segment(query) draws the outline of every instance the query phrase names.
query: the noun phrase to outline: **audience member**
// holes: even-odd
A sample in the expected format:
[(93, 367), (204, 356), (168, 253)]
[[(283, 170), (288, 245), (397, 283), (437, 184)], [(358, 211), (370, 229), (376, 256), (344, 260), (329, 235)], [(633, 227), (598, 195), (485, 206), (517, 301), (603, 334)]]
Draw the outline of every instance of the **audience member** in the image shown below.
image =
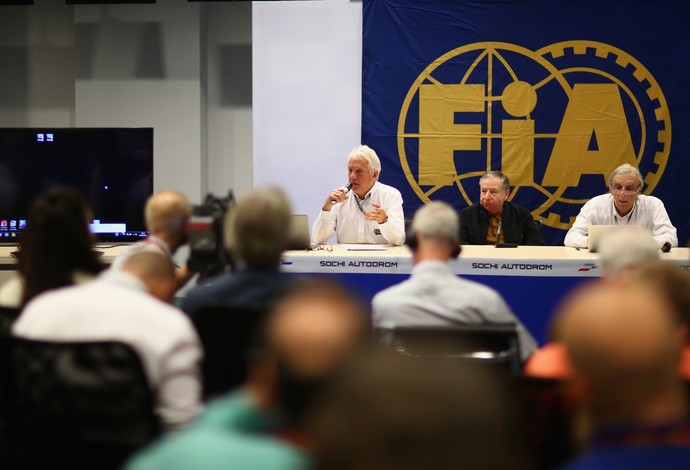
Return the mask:
[(565, 246), (582, 247), (588, 247), (588, 234), (590, 225), (639, 225), (648, 229), (659, 247), (663, 246), (667, 242), (673, 247), (678, 245), (676, 229), (671, 222), (662, 201), (655, 197), (640, 194), (643, 184), (643, 179), (638, 169), (628, 164), (623, 164), (614, 170), (608, 178), (609, 193), (594, 197), (583, 206), (573, 225), (566, 235), (564, 241)]
[(366, 337), (365, 313), (362, 308), (351, 296), (335, 285), (322, 281), (306, 281), (290, 292), (277, 306), (267, 320), (260, 344), (252, 362), (246, 384), (241, 388), (210, 404), (201, 419), (187, 431), (166, 439), (143, 451), (127, 466), (131, 470), (162, 470), (246, 468), (277, 469), (296, 469), (308, 467), (302, 420), (309, 408), (318, 398), (333, 376), (359, 349)]
[(199, 365), (202, 353), (195, 331), (186, 315), (169, 304), (175, 289), (174, 267), (168, 258), (149, 252), (140, 252), (127, 257), (120, 270), (108, 270), (92, 282), (45, 293), (28, 304), (12, 328), (16, 336), (34, 339), (60, 341), (87, 341), (116, 340), (130, 344), (140, 355), (151, 386), (155, 389), (158, 400), (156, 411), (166, 428), (172, 430), (187, 426), (201, 412)]
[(260, 304), (269, 308), (277, 301), (278, 297), (288, 290), (294, 283), (295, 278), (279, 271), (281, 257), (288, 244), (288, 232), (285, 228), (289, 225), (291, 211), (288, 201), (280, 190), (273, 188), (253, 191), (241, 198), (236, 206), (229, 211), (226, 217), (226, 244), (237, 264), (237, 269), (232, 272), (224, 273), (189, 291), (183, 301), (183, 310), (192, 315), (205, 304), (218, 303), (235, 305)]
[(42, 292), (90, 280), (104, 268), (93, 249), (93, 238), (89, 230), (90, 209), (78, 191), (64, 186), (55, 186), (37, 197), (31, 204), (27, 219), (26, 231), (21, 234), (18, 259), (18, 273), (4, 284), (0, 290), (0, 305), (11, 307), (21, 307)]
[(510, 194), (510, 183), (508, 177), (499, 171), (489, 171), (482, 176), (479, 181), (480, 189), (480, 199), (479, 203), (466, 208), (461, 212), (461, 244), (476, 245), (503, 243), (514, 243), (520, 245), (544, 245), (544, 241), (538, 226), (531, 215), (526, 209), (507, 200)]
[(460, 278), (454, 274), (448, 262), (459, 252), (459, 238), (460, 230), (458, 216), (451, 206), (443, 202), (433, 202), (420, 208), (415, 214), (408, 243), (412, 251), (413, 272), (408, 280), (379, 292), (372, 301), (374, 327), (380, 328), (393, 328), (397, 326), (499, 323), (516, 323), (520, 339), (520, 346), (523, 359), (530, 355), (536, 346), (535, 340), (520, 322), (496, 291), (479, 283)]
[(311, 416), (310, 429), (315, 445), (315, 469), (339, 470), (474, 469), (514, 469), (529, 468), (521, 441), (521, 432), (516, 426), (514, 405), (503, 382), (488, 374), (488, 370), (466, 362), (422, 361), (392, 353), (364, 356), (342, 375)]
[(568, 470), (599, 468), (655, 468), (674, 469), (686, 468), (690, 459), (690, 429), (687, 418), (688, 406), (685, 389), (676, 372), (681, 350), (681, 342), (673, 305), (656, 287), (639, 281), (613, 284), (593, 284), (577, 292), (563, 306), (560, 313), (563, 317), (563, 338), (575, 370), (572, 388), (581, 398), (591, 429), (586, 454), (565, 466)]
[[(192, 208), (186, 196), (176, 191), (164, 190), (151, 195), (146, 203), (144, 216), (149, 235), (145, 240), (136, 244), (115, 259), (111, 267), (118, 270), (127, 258), (135, 253), (144, 252), (150, 252), (159, 254), (171, 259), (177, 250), (186, 243), (188, 230), (187, 223), (192, 212)], [(193, 275), (186, 267), (177, 267), (175, 272), (177, 288), (180, 288), (190, 280)]]
[[(635, 275), (636, 271), (649, 264), (659, 260), (660, 250), (649, 231), (642, 227), (633, 225), (616, 227), (604, 235), (601, 240), (598, 252), (599, 267), (605, 282), (621, 282)], [(564, 346), (558, 339), (558, 318), (555, 318), (551, 330), (551, 341), (534, 352), (525, 365), (523, 373), (531, 377), (551, 379), (566, 379), (572, 374), (572, 368)]]
[(404, 216), (402, 207), (403, 201), (399, 190), (378, 181), (381, 169), (381, 164), (376, 152), (365, 144), (353, 149), (348, 157), (348, 185), (331, 191), (313, 225), (312, 236), (314, 243), (321, 244), (326, 243), (335, 232), (338, 243), (366, 243), (400, 245), (404, 242), (405, 234)]
[(682, 337), (683, 347), (678, 372), (682, 379), (690, 382), (690, 277), (687, 272), (680, 271), (678, 267), (667, 263), (657, 262), (645, 264), (634, 273), (634, 278), (640, 281), (654, 286), (664, 293), (674, 308), (679, 326), (679, 333)]
[(640, 267), (651, 262), (658, 261), (660, 250), (650, 232), (642, 227), (633, 225), (631, 226), (619, 226), (604, 234), (599, 244), (599, 266), (605, 279), (611, 280), (626, 276), (631, 274)]

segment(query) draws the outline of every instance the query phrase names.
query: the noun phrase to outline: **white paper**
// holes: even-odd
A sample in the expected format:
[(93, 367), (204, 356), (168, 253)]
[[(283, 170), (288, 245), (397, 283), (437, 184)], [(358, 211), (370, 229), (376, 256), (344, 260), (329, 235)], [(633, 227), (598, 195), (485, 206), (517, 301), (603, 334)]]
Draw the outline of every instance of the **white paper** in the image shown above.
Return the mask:
[(349, 251), (386, 251), (386, 248), (384, 246), (375, 244), (342, 244), (340, 246)]

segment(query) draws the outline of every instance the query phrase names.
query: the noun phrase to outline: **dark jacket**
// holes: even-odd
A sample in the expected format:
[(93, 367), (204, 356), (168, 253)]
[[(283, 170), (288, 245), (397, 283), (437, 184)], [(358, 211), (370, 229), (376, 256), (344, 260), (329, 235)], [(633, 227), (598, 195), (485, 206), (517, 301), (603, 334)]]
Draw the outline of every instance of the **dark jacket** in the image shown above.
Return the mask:
[[(503, 210), (502, 225), (503, 236), (506, 243), (515, 243), (519, 245), (545, 245), (544, 241), (537, 224), (530, 213), (522, 207), (505, 201)], [(461, 243), (471, 245), (485, 245), (489, 226), (489, 213), (479, 203), (464, 209), (461, 213)]]

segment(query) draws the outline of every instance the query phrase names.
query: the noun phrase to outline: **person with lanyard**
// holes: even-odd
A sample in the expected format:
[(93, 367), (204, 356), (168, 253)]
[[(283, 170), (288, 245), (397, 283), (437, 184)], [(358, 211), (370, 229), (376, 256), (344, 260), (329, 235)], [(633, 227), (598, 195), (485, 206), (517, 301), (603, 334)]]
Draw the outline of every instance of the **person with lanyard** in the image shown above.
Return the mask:
[(609, 193), (594, 197), (583, 206), (570, 230), (566, 234), (564, 242), (565, 246), (576, 247), (588, 247), (588, 230), (591, 225), (639, 225), (648, 229), (660, 248), (667, 243), (672, 247), (678, 246), (677, 232), (669, 217), (662, 201), (656, 197), (640, 194), (643, 184), (643, 179), (639, 170), (630, 164), (623, 164), (616, 168), (610, 175), (608, 179)]
[(337, 243), (357, 243), (403, 245), (405, 237), (404, 216), (402, 206), (403, 201), (399, 190), (378, 181), (381, 169), (381, 163), (374, 150), (364, 144), (352, 150), (348, 157), (348, 184), (344, 187), (333, 189), (328, 196), (312, 228), (312, 239), (315, 244), (324, 244), (336, 233)]
[[(163, 190), (153, 194), (147, 201), (145, 208), (145, 220), (149, 235), (146, 239), (135, 244), (129, 249), (121, 254), (112, 262), (111, 269), (119, 270), (126, 260), (135, 253), (144, 252), (150, 252), (159, 254), (171, 260), (177, 249), (187, 242), (188, 232), (187, 222), (192, 212), (192, 207), (187, 197), (182, 193), (171, 190)], [(185, 266), (177, 266), (175, 271), (176, 281), (178, 289), (185, 285), (194, 274)]]
[(508, 243), (520, 245), (544, 245), (544, 241), (539, 229), (532, 216), (526, 209), (507, 200), (510, 193), (510, 183), (508, 177), (499, 171), (489, 171), (482, 176), (479, 181), (480, 189), (480, 202), (464, 209), (461, 214), (461, 244), (475, 245)]

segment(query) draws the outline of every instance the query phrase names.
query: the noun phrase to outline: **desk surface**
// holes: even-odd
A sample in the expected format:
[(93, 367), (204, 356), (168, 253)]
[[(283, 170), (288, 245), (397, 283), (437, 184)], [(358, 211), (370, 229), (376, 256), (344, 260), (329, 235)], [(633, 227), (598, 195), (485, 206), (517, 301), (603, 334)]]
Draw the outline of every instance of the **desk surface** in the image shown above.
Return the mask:
[[(514, 248), (496, 248), (492, 246), (470, 245), (463, 246), (461, 256), (452, 263), (454, 271), (458, 274), (470, 275), (541, 276), (595, 277), (600, 275), (597, 254), (584, 250), (561, 246), (522, 246)], [(409, 249), (404, 246), (388, 246), (385, 251), (349, 251), (338, 245), (332, 245), (323, 250), (301, 251), (289, 251), (285, 253), (281, 269), (289, 272), (308, 273), (353, 273), (358, 272), (403, 274), (412, 271), (412, 261)], [(674, 248), (668, 253), (660, 253), (661, 259), (679, 266), (679, 268), (690, 271), (690, 248)]]
[[(10, 254), (19, 248), (15, 245), (0, 245), (0, 270), (8, 271), (12, 271), (16, 270), (16, 263), (17, 259)], [(117, 245), (98, 246), (94, 248), (98, 251), (103, 252), (103, 256), (100, 258), (105, 264), (110, 264), (117, 255), (126, 250), (132, 245), (130, 244), (119, 244)]]

